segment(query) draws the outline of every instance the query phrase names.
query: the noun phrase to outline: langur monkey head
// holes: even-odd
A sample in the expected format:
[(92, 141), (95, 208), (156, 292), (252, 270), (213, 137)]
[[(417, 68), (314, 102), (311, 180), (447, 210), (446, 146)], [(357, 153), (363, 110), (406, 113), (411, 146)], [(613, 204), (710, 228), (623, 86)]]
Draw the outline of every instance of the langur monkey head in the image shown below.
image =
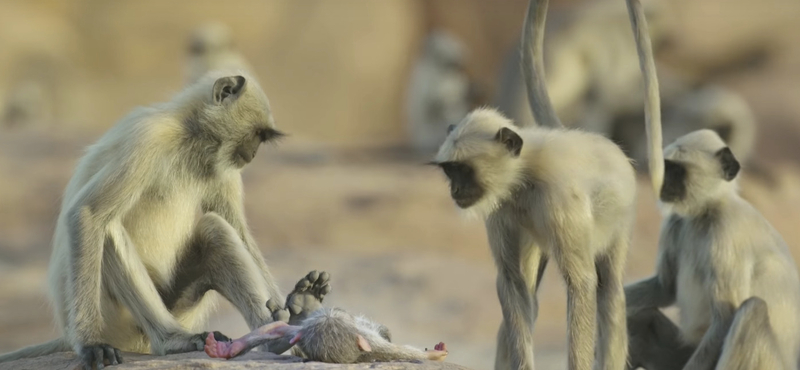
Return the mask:
[(449, 132), (432, 163), (442, 168), (450, 183), (450, 194), (458, 207), (470, 214), (486, 217), (504, 201), (510, 197), (515, 187), (519, 182), (519, 176), (523, 164), (520, 155), (523, 149), (523, 139), (515, 130), (511, 121), (496, 110), (481, 108), (470, 113), (460, 122), (447, 128)]
[(660, 194), (660, 201), (671, 206), (674, 212), (681, 214), (688, 215), (707, 209), (710, 202), (720, 199), (722, 194), (736, 190), (736, 177), (740, 169), (740, 164), (731, 151), (717, 133), (709, 129), (703, 129), (685, 135), (679, 138), (665, 149), (665, 171), (664, 182)]
[(372, 333), (371, 323), (360, 320), (342, 309), (334, 308), (324, 308), (315, 312), (304, 321), (301, 327), (290, 341), (291, 344), (297, 344), (310, 360), (332, 363), (356, 363), (363, 352), (371, 352), (372, 348), (365, 336), (377, 335), (377, 332)]
[(210, 71), (190, 88), (185, 90), (178, 100), (187, 103), (181, 104), (190, 110), (189, 133), (205, 145), (208, 150), (216, 150), (217, 163), (240, 170), (254, 158), (261, 143), (273, 142), (285, 135), (276, 129), (269, 102), (256, 80), (243, 71)]

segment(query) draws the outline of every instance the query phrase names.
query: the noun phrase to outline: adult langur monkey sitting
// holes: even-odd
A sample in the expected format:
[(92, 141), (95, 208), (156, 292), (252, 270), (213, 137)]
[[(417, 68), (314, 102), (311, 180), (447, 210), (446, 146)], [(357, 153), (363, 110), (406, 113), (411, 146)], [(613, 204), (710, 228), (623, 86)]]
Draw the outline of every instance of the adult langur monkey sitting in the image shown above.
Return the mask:
[[(649, 370), (672, 369), (784, 369), (797, 369), (800, 354), (800, 278), (787, 246), (781, 236), (758, 211), (738, 195), (736, 177), (741, 165), (716, 132), (707, 129), (693, 132), (679, 138), (662, 153), (658, 83), (644, 15), (638, 0), (627, 0), (646, 90), (645, 110), (648, 135), (651, 179), (665, 216), (661, 231), (656, 275), (625, 287), (630, 339), (630, 369), (643, 367)], [(658, 308), (674, 305), (680, 307), (680, 326), (673, 324)]]
[(634, 169), (619, 147), (601, 135), (563, 128), (550, 103), (543, 77), (542, 44), (548, 0), (531, 0), (523, 29), (522, 60), (529, 100), (536, 122), (552, 127), (519, 128), (495, 110), (478, 108), (451, 129), (434, 160), (450, 180), (450, 194), (459, 208), (484, 217), (493, 256), (498, 270), (497, 289), (504, 318), (498, 334), (496, 369), (533, 369), (533, 328), (537, 313), (536, 290), (549, 258), (554, 260), (566, 280), (568, 299), (568, 362), (570, 370), (589, 370), (596, 361), (598, 369), (624, 369), (627, 357), (627, 341), (622, 278), (634, 212), (636, 185)]
[[(261, 143), (273, 141), (283, 135), (276, 130), (268, 99), (256, 81), (240, 71), (214, 71), (187, 88), (169, 102), (135, 110), (109, 130), (81, 159), (66, 189), (56, 227), (49, 271), (49, 286), (57, 321), (63, 332), (61, 338), (2, 356), (0, 362), (74, 349), (87, 369), (121, 362), (119, 350), (163, 354), (202, 350), (207, 333), (200, 332), (213, 301), (207, 291), (215, 290), (234, 304), (252, 329), (274, 321), (265, 304), (269, 298), (283, 299), (247, 226), (244, 213), (241, 171), (254, 157)], [(281, 347), (270, 346), (270, 351), (281, 352)]]

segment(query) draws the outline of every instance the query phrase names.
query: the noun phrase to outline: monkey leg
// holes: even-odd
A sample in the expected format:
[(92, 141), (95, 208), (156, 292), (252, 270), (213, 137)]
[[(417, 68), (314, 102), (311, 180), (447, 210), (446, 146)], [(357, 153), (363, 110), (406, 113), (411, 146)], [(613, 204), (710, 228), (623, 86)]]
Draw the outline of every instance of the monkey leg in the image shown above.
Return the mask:
[(767, 305), (765, 301), (757, 297), (751, 297), (743, 302), (738, 309), (723, 345), (723, 351), (715, 369), (720, 370), (778, 369), (792, 369), (792, 367), (785, 363), (770, 323)]
[(553, 236), (554, 243), (551, 248), (554, 259), (558, 265), (567, 285), (567, 328), (568, 350), (568, 370), (590, 370), (594, 361), (596, 334), (597, 312), (597, 291), (598, 279), (590, 239), (584, 230), (589, 230), (588, 226), (577, 224), (558, 225), (558, 230), (563, 230)]
[[(497, 290), (503, 313), (503, 319), (498, 332), (495, 365), (496, 370), (513, 368), (518, 369), (533, 369), (534, 364), (533, 345), (532, 333), (535, 322), (538, 315), (538, 301), (536, 295), (540, 280), (545, 270), (547, 263), (547, 257), (543, 255), (542, 250), (535, 246), (529, 245), (523, 248), (523, 255), (515, 256), (519, 249), (506, 255), (506, 259), (500, 258), (502, 262), (497, 279)], [(524, 266), (525, 270), (519, 268)]]
[(627, 232), (612, 245), (607, 253), (599, 257), (595, 263), (598, 281), (597, 288), (597, 335), (596, 367), (600, 369), (623, 369), (627, 360), (628, 339), (626, 329), (626, 317), (625, 298), (623, 286), (623, 278), (625, 258), (628, 247), (628, 237)]
[(265, 305), (269, 297), (267, 288), (256, 265), (234, 228), (218, 215), (214, 213), (206, 213), (200, 219), (184, 254), (178, 263), (173, 280), (172, 285), (161, 290), (161, 297), (168, 308), (177, 314), (188, 311), (200, 302), (207, 291), (215, 290), (232, 303), (243, 316), (251, 330), (257, 328), (273, 321), (271, 313)]
[(311, 271), (306, 276), (299, 280), (294, 289), (287, 297), (286, 302), (286, 306), (291, 316), (289, 322), (290, 325), (299, 325), (311, 313), (322, 308), (322, 300), (331, 290), (329, 283), (330, 275), (326, 272)]
[(684, 367), (694, 352), (695, 348), (682, 342), (680, 329), (657, 308), (649, 308), (640, 310), (627, 317), (627, 329), (629, 336), (629, 359), (627, 369), (632, 370), (640, 367), (649, 370), (679, 370)]
[(136, 249), (124, 228), (120, 226), (111, 227), (103, 249), (102, 272), (102, 283), (109, 293), (126, 307), (136, 322), (148, 336), (152, 353), (160, 355), (202, 350), (205, 342), (205, 333), (199, 334), (193, 334), (186, 331), (178, 322), (162, 301), (161, 297), (144, 264), (139, 257)]

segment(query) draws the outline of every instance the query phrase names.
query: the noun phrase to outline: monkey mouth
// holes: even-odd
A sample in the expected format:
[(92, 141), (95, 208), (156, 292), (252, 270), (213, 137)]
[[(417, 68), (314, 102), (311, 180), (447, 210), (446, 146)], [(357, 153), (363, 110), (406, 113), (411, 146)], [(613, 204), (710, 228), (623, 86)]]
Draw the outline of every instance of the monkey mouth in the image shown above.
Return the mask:
[(453, 197), (453, 199), (458, 207), (464, 209), (468, 208), (472, 206), (480, 200), (480, 196), (464, 196), (462, 197)]

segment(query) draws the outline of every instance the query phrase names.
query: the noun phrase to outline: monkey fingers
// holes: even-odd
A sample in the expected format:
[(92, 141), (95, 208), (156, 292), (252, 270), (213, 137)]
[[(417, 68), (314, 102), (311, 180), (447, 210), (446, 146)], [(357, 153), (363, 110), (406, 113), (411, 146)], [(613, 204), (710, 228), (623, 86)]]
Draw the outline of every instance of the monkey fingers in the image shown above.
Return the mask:
[(97, 370), (105, 368), (105, 361), (112, 365), (122, 364), (123, 360), (119, 350), (106, 344), (99, 344), (95, 345), (86, 346), (81, 349), (80, 355), (83, 367), (86, 370), (92, 370), (93, 364)]
[(440, 342), (434, 346), (434, 350), (425, 350), (429, 360), (436, 361), (443, 361), (449, 353), (444, 342)]
[(283, 322), (274, 322), (258, 328), (238, 339), (231, 341), (219, 341), (212, 332), (207, 336), (204, 350), (211, 358), (223, 358), (228, 359), (236, 357), (246, 353), (258, 346), (266, 344), (271, 352), (276, 353), (282, 353), (290, 348), (291, 344), (286, 345), (283, 349), (280, 343), (284, 342), (288, 343), (290, 338), (296, 334), (300, 327), (291, 326)]

